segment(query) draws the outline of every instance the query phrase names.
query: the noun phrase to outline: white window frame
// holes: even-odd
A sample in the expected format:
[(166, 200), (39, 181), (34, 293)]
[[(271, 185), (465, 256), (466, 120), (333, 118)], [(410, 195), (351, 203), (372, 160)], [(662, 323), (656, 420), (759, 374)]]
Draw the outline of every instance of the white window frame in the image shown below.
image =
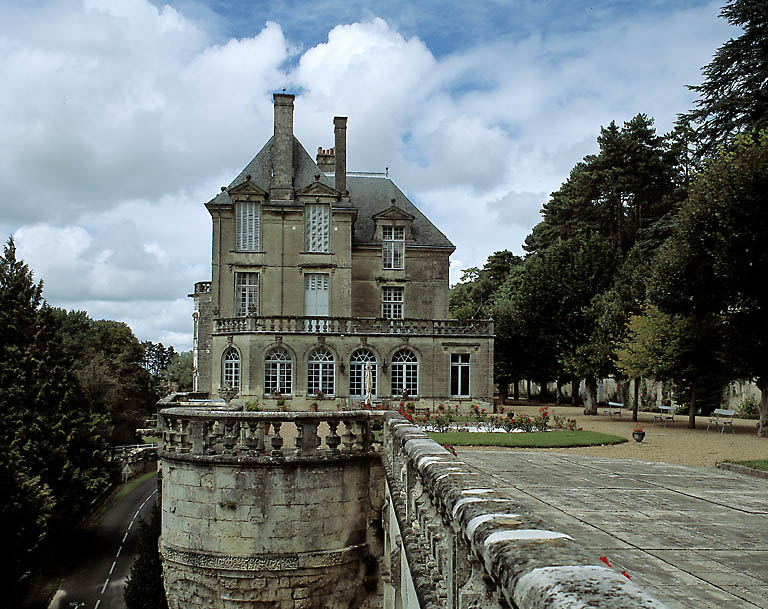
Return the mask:
[(234, 347), (230, 347), (222, 354), (222, 388), (228, 385), (233, 389), (240, 389), (240, 379), (241, 361), (239, 352)]
[(256, 272), (238, 272), (235, 272), (235, 317), (243, 317), (251, 314), (260, 315), (260, 273)]
[(246, 251), (253, 252), (260, 251), (260, 203), (248, 201), (235, 202), (236, 241), (235, 246), (236, 251)]
[(349, 380), (350, 386), (349, 390), (352, 397), (361, 398), (365, 397), (365, 366), (366, 362), (371, 362), (372, 380), (372, 396), (376, 397), (378, 384), (377, 379), (377, 372), (378, 368), (375, 354), (369, 349), (363, 348), (355, 351), (350, 358), (350, 369)]
[(407, 389), (409, 398), (418, 397), (419, 364), (417, 356), (411, 351), (407, 349), (401, 349), (393, 355), (391, 367), (391, 392), (393, 396), (398, 396), (402, 394), (403, 387)]
[(319, 203), (305, 205), (305, 252), (326, 253), (330, 252), (330, 205)]
[(382, 286), (382, 318), (387, 319), (404, 319), (404, 286)]
[(293, 363), (291, 355), (285, 348), (279, 347), (275, 347), (269, 351), (265, 358), (264, 367), (265, 380), (264, 387), (265, 395), (269, 395), (275, 393), (279, 393), (283, 395), (292, 395), (292, 383)]
[(382, 226), (382, 269), (405, 269), (405, 226)]
[(450, 369), (450, 393), (451, 397), (470, 397), (471, 377), (471, 356), (467, 353), (456, 353), (451, 354)]
[(311, 353), (308, 360), (307, 375), (307, 395), (312, 396), (320, 391), (327, 396), (333, 396), (335, 393), (335, 359), (332, 353), (326, 348), (318, 348)]

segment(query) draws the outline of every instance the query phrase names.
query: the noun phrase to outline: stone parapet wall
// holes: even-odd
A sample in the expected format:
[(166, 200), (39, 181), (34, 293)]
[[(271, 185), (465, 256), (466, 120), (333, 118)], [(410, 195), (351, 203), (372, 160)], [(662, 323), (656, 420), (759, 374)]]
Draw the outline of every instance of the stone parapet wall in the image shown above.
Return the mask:
[(370, 413), (251, 413), (189, 408), (169, 408), (159, 414), (163, 445), (159, 453), (162, 463), (162, 523), (160, 548), (163, 561), (165, 585), (170, 609), (214, 608), (337, 609), (376, 607), (380, 592), (378, 560), (382, 553), (380, 535), (368, 523), (379, 521), (384, 497), (383, 473), (369, 427)]
[(424, 434), (419, 427), (394, 414), (387, 414), (382, 457), (386, 471), (388, 491), (388, 509), (385, 513), (385, 607), (432, 609), (515, 607), (519, 609), (598, 607), (602, 609), (660, 609), (665, 606), (649, 596), (623, 576), (607, 568), (577, 545), (566, 531), (551, 530), (537, 515), (530, 499), (511, 490), (497, 489), (495, 480), (470, 468)]

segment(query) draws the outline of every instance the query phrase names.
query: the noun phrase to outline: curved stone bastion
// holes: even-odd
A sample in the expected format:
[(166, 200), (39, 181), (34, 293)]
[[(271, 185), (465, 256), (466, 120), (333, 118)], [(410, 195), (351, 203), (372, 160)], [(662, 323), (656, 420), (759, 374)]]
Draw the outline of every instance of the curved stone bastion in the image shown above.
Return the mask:
[(327, 413), (236, 412), (206, 408), (168, 408), (159, 413), (163, 444), (159, 454), (162, 468), (162, 524), (160, 548), (170, 609), (273, 607), (279, 609), (373, 607), (381, 594), (378, 557), (382, 557), (381, 511), (384, 498), (383, 471), (372, 431), (373, 414), (366, 411)]

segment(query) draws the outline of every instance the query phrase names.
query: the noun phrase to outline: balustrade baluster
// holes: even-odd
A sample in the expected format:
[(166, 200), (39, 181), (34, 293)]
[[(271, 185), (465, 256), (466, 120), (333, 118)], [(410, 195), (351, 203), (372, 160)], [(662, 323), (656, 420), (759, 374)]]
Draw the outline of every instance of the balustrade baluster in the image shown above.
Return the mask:
[(244, 445), (248, 456), (259, 456), (263, 447), (263, 438), (261, 441), (261, 448), (259, 445), (260, 443), (258, 435), (259, 429), (259, 422), (254, 420), (249, 420), (243, 424), (245, 435)]
[(282, 448), (284, 440), (280, 435), (280, 431), (282, 423), (279, 421), (273, 421), (272, 426), (274, 430), (274, 434), (270, 441), (271, 451), (271, 456), (276, 457), (283, 457)]
[(355, 433), (353, 427), (353, 421), (350, 419), (343, 419), (343, 423), (345, 427), (345, 432), (342, 437), (342, 441), (345, 451), (352, 452), (354, 449), (356, 441)]
[(331, 454), (338, 454), (339, 452), (338, 446), (341, 442), (341, 438), (337, 435), (337, 430), (339, 423), (339, 421), (335, 419), (331, 420), (328, 420), (327, 423), (329, 427), (329, 435), (325, 439), (325, 443), (329, 450)]

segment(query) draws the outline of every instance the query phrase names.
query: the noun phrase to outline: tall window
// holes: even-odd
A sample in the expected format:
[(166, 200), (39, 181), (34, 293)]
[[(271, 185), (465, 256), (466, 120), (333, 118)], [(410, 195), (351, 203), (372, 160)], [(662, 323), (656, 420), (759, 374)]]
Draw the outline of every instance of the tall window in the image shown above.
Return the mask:
[(383, 250), (383, 269), (403, 269), (405, 257), (404, 253), (405, 241), (405, 228), (402, 226), (382, 226)]
[(399, 286), (384, 286), (382, 289), (382, 317), (386, 319), (403, 319), (404, 315), (404, 288)]
[(371, 392), (372, 396), (377, 395), (377, 364), (375, 354), (367, 349), (361, 349), (352, 354), (350, 361), (350, 396), (363, 398), (366, 393), (365, 369), (368, 361), (371, 365)]
[(283, 348), (275, 348), (268, 353), (265, 360), (265, 394), (279, 393), (289, 396), (292, 392), (292, 361), (288, 352)]
[(253, 202), (237, 202), (235, 205), (236, 227), (236, 250), (241, 251), (259, 251), (260, 247), (260, 207), (259, 203)]
[(235, 272), (235, 316), (245, 316), (249, 314), (259, 314), (259, 298), (260, 278), (259, 273), (243, 272)]
[(470, 394), (470, 354), (451, 354), (450, 387), (451, 396), (458, 397), (468, 397)]
[(335, 391), (335, 363), (333, 355), (326, 348), (319, 348), (310, 355), (308, 363), (308, 382), (307, 389), (308, 395), (312, 395), (321, 392), (327, 395), (333, 395)]
[(305, 207), (305, 217), (306, 221), (305, 234), (305, 243), (306, 251), (311, 252), (329, 252), (330, 218), (330, 206), (326, 204), (307, 204)]
[(408, 350), (404, 349), (395, 353), (392, 359), (391, 372), (391, 390), (392, 395), (400, 395), (405, 387), (410, 398), (418, 395), (418, 361), (414, 353)]
[(225, 351), (223, 358), (223, 376), (222, 380), (224, 386), (228, 386), (234, 389), (240, 389), (240, 357), (238, 352), (235, 348), (231, 347)]

